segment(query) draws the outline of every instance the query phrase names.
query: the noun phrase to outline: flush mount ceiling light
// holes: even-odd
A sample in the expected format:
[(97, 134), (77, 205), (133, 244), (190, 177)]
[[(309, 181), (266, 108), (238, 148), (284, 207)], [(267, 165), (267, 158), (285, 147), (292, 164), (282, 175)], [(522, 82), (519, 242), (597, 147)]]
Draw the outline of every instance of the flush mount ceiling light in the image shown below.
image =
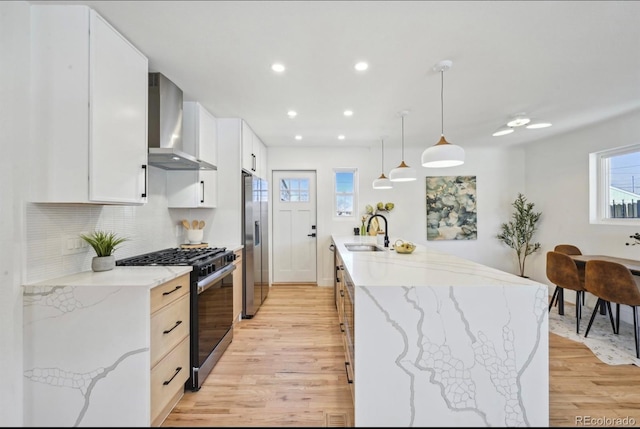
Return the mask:
[(345, 110), (343, 114), (345, 114), (343, 115), (349, 117), (353, 115), (353, 111), (349, 110)]
[(407, 165), (404, 160), (404, 118), (408, 113), (408, 111), (403, 111), (399, 113), (401, 117), (402, 129), (402, 160), (399, 166), (391, 170), (389, 178), (392, 182), (397, 182), (416, 181), (416, 171), (412, 168)]
[(492, 134), (492, 136), (501, 136), (509, 134), (515, 131), (514, 130), (514, 129), (505, 125), (501, 127)]
[(338, 138), (340, 140), (344, 140), (345, 138), (345, 136), (343, 135), (339, 135)]
[(302, 140), (302, 136), (300, 135), (296, 135), (295, 138), (297, 140)]
[(491, 135), (494, 136), (501, 136), (509, 134), (524, 126), (524, 128), (529, 129), (537, 129), (546, 128), (553, 125), (549, 122), (532, 119), (524, 113), (519, 113), (510, 117), (507, 123), (502, 126)]
[(282, 73), (285, 69), (285, 67), (283, 64), (277, 63), (273, 63), (271, 67), (274, 72)]
[(519, 113), (515, 115), (505, 124), (509, 127), (517, 127), (525, 125), (531, 122), (531, 119), (524, 114), (526, 113)]
[(382, 162), (382, 172), (379, 178), (374, 180), (372, 185), (374, 189), (390, 189), (393, 187), (392, 183), (389, 178), (386, 177), (384, 173), (384, 141), (385, 140), (381, 139), (381, 148), (382, 146), (381, 152), (382, 158), (381, 156)]
[(297, 116), (297, 112), (292, 110), (291, 110), (287, 112), (288, 116), (291, 118), (293, 118)]
[(423, 153), (421, 158), (422, 166), (433, 168), (450, 167), (464, 164), (465, 153), (462, 147), (447, 142), (444, 136), (443, 125), (444, 121), (443, 94), (443, 76), (444, 72), (450, 69), (452, 65), (452, 61), (448, 60), (443, 60), (436, 64), (432, 69), (441, 73), (441, 138), (436, 144), (426, 149)]
[(551, 122), (533, 120), (532, 122), (527, 125), (526, 126), (527, 129), (537, 129), (546, 128), (552, 126)]

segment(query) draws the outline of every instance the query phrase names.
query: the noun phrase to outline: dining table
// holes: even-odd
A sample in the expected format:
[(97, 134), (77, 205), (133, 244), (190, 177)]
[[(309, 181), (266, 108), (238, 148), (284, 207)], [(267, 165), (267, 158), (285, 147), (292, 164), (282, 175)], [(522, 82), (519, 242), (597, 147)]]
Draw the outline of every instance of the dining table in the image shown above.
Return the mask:
[(619, 263), (623, 265), (629, 269), (633, 275), (640, 276), (640, 260), (635, 260), (615, 257), (603, 255), (568, 255), (576, 262), (577, 268), (583, 270), (585, 266), (587, 261), (594, 260), (600, 260)]
[[(635, 260), (610, 256), (604, 255), (584, 255), (569, 255), (576, 263), (578, 270), (584, 272), (585, 267), (587, 262), (591, 260), (598, 260), (618, 263), (627, 267), (634, 276), (640, 276), (640, 260)], [(600, 310), (600, 314), (606, 314), (605, 306), (602, 306)], [(640, 278), (635, 280), (640, 289)], [(564, 314), (564, 308), (559, 308), (560, 314)]]

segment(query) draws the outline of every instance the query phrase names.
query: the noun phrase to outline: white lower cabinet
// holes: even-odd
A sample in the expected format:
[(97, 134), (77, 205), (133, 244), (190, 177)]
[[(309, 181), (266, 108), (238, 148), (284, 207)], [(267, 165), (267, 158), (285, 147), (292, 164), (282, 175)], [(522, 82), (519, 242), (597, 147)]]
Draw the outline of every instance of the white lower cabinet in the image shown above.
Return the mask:
[(190, 366), (190, 267), (117, 267), (110, 271), (97, 273), (85, 272), (24, 286), (23, 290), (24, 396), (24, 426), (47, 427), (138, 427), (159, 426), (184, 394)]

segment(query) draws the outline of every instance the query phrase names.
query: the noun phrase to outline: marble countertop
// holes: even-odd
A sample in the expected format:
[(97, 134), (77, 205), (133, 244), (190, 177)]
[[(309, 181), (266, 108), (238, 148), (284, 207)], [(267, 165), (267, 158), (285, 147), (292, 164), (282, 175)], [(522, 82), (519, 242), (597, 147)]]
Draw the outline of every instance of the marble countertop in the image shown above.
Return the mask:
[(500, 285), (531, 285), (540, 286), (541, 283), (474, 262), (418, 244), (413, 253), (409, 254), (399, 254), (394, 251), (392, 241), (389, 248), (378, 245), (383, 251), (349, 251), (344, 245), (348, 243), (376, 243), (376, 237), (368, 236), (331, 236), (342, 259), (345, 267), (356, 286), (477, 286)]
[(192, 266), (117, 266), (112, 270), (100, 272), (86, 271), (25, 285), (25, 287), (58, 286), (93, 287), (109, 286), (153, 288), (183, 275), (192, 271)]

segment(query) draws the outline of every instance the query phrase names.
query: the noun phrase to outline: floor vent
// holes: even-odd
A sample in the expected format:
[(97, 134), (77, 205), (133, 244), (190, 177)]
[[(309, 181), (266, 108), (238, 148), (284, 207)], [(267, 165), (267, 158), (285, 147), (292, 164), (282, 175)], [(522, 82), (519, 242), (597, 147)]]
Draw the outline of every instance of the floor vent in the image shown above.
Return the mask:
[(347, 427), (347, 418), (346, 414), (337, 413), (327, 413), (326, 416), (326, 422), (325, 427)]

